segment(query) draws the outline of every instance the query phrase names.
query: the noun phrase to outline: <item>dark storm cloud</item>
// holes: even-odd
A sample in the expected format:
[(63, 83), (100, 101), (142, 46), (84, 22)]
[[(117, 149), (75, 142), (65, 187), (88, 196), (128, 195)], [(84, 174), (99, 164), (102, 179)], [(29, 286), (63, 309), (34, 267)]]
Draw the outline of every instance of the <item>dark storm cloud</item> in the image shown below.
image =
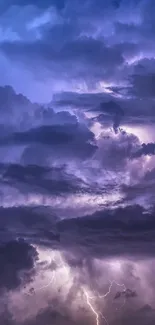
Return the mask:
[(142, 100), (147, 99), (154, 99), (155, 97), (155, 86), (154, 88), (155, 80), (155, 62), (154, 58), (150, 59), (141, 59), (134, 67), (134, 73), (130, 75), (129, 75), (128, 79), (129, 83), (129, 86), (123, 87), (112, 87), (108, 89), (110, 89), (116, 93), (121, 94), (125, 94), (131, 97), (134, 97)]
[[(0, 208), (0, 232), (1, 240), (0, 244), (2, 247), (10, 243), (14, 242), (18, 244), (18, 237), (19, 239), (19, 244), (24, 245), (29, 250), (29, 245), (33, 244), (52, 245), (53, 247), (57, 246), (61, 239), (58, 231), (56, 225), (57, 221), (57, 217), (53, 211), (51, 207), (36, 206), (34, 207), (19, 206), (19, 207)], [(20, 238), (24, 238), (26, 244), (22, 244)], [(15, 249), (15, 255), (16, 251), (16, 245), (10, 246)], [(32, 273), (30, 269), (30, 278), (34, 270), (32, 269)], [(22, 261), (20, 254), (19, 257), (19, 264), (21, 258), (21, 263)], [(25, 257), (25, 264), (26, 262), (26, 255)]]
[(18, 207), (20, 208), (1, 208), (1, 218), (0, 222), (1, 230), (1, 238), (6, 241), (23, 236), (28, 242), (41, 244), (58, 249), (66, 251), (75, 252), (84, 256), (87, 252), (87, 256), (96, 257), (118, 256), (119, 255), (126, 256), (130, 255), (135, 256), (153, 256), (154, 249), (155, 219), (154, 209), (151, 213), (139, 206), (134, 205), (123, 208), (119, 208), (112, 210), (107, 210), (99, 211), (93, 214), (82, 217), (70, 219), (66, 219), (59, 221), (57, 217), (53, 214), (52, 209), (37, 207), (39, 208)]
[[(155, 102), (153, 98), (149, 98), (141, 100), (138, 98), (115, 98), (111, 95), (113, 94), (101, 93), (94, 94), (90, 93), (85, 93), (65, 92), (53, 95), (52, 105), (57, 108), (74, 108), (78, 111), (91, 112), (94, 114), (94, 118), (88, 120), (88, 122), (92, 122), (97, 121), (104, 126), (112, 124), (121, 126), (123, 124), (128, 125), (132, 124), (136, 125), (143, 125), (146, 123), (150, 124), (155, 122), (154, 110), (155, 108)], [(117, 89), (113, 89), (114, 93)]]
[[(35, 69), (37, 74), (37, 70), (34, 67), (34, 63), (40, 65), (44, 65), (44, 69), (50, 69), (49, 73), (57, 78), (58, 73), (64, 79), (66, 74), (68, 78), (80, 80), (86, 80), (90, 85), (98, 81), (113, 72), (113, 70), (123, 63), (123, 58), (118, 48), (112, 47), (107, 47), (102, 41), (93, 39), (92, 37), (83, 37), (83, 38), (67, 42), (63, 46), (63, 44), (58, 46), (47, 43), (44, 40), (32, 43), (17, 42), (12, 44), (10, 43), (4, 43), (0, 45), (0, 49), (4, 54), (8, 56), (13, 60), (24, 62), (31, 69)], [(52, 37), (52, 35), (49, 35), (48, 38)]]
[[(108, 101), (110, 102), (101, 103), (99, 109), (100, 112), (104, 112), (104, 113), (109, 115), (112, 116), (113, 120), (113, 128), (115, 133), (117, 133), (122, 119), (124, 115), (124, 111), (123, 110), (119, 104), (113, 101)], [(99, 115), (100, 119), (99, 118), (100, 122), (102, 119), (102, 115)], [(104, 120), (104, 114), (103, 116), (103, 122)]]
[(78, 141), (83, 140), (83, 142), (92, 141), (94, 140), (94, 135), (85, 125), (75, 124), (76, 125), (68, 124), (65, 125), (41, 126), (37, 128), (31, 129), (26, 132), (20, 132), (13, 134), (12, 139), (13, 143), (20, 144), (25, 144), (38, 143), (50, 145), (61, 145), (70, 144), (74, 142), (74, 141), (78, 143)]
[(134, 96), (141, 98), (154, 98), (155, 96), (155, 73), (148, 73), (150, 74), (142, 75), (137, 75), (139, 74), (132, 75), (131, 84), (132, 86), (131, 91), (129, 87), (129, 93)]
[(0, 247), (0, 262), (1, 266), (0, 271), (0, 288), (3, 289), (14, 289), (19, 286), (22, 282), (24, 283), (25, 281), (25, 284), (31, 280), (33, 275), (34, 275), (34, 268), (33, 270), (34, 263), (37, 258), (37, 253), (34, 247), (26, 243), (22, 240), (18, 240), (20, 241), (11, 241), (5, 244), (1, 244)]
[(142, 99), (147, 98), (154, 98), (155, 96), (155, 89), (154, 85), (155, 77), (155, 62), (154, 58), (150, 59), (144, 58), (146, 59), (141, 59), (134, 68), (134, 72), (129, 79), (130, 85), (130, 87), (128, 91), (131, 96), (135, 96)]
[(64, 167), (53, 168), (34, 165), (7, 164), (0, 164), (1, 183), (4, 185), (8, 185), (12, 187), (19, 188), (20, 192), (27, 193), (25, 192), (34, 193), (44, 193), (52, 195), (58, 195), (81, 192), (83, 190), (90, 192), (90, 188), (83, 181), (72, 174), (69, 174)]
[(144, 255), (148, 256), (153, 254), (154, 246), (155, 221), (154, 210), (151, 214), (139, 206), (129, 206), (125, 208), (119, 208), (112, 211), (108, 210), (101, 211), (89, 216), (60, 221), (57, 226), (60, 234), (63, 245), (69, 247), (71, 241), (72, 243), (72, 247), (76, 250), (77, 242), (81, 253), (86, 254), (86, 252), (92, 256), (105, 256), (132, 255)]
[[(26, 229), (26, 232), (37, 229), (40, 229), (47, 230), (54, 225), (57, 220), (57, 219), (56, 215), (52, 212), (52, 208), (48, 207), (36, 206), (18, 206), (20, 207), (12, 206), (14, 207), (9, 207), (7, 208), (1, 207), (0, 211), (1, 217), (0, 224), (1, 222), (1, 230), (7, 230), (7, 224), (10, 225), (10, 230), (11, 228), (14, 232), (15, 231), (21, 227), (21, 229)], [(11, 231), (9, 231), (10, 236), (11, 236)], [(15, 234), (13, 233), (12, 233), (13, 236)]]
[[(53, 213), (52, 215), (51, 209), (47, 207), (35, 206), (36, 207), (22, 206), (17, 207), (13, 206), (15, 207), (10, 207), (6, 208), (2, 207), (0, 209), (0, 213), (1, 217), (0, 219), (1, 231), (5, 230), (8, 230), (11, 237), (11, 231), (9, 231), (9, 228), (7, 229), (7, 225), (9, 225), (12, 230), (14, 229), (15, 231), (19, 228), (25, 227), (25, 229), (30, 230), (37, 228), (47, 230), (52, 224), (56, 222), (57, 218)], [(50, 219), (49, 221), (49, 217), (50, 215)]]
[(103, 101), (107, 102), (107, 100), (111, 100), (111, 96), (107, 94), (101, 93), (88, 93), (68, 92), (60, 92), (58, 93), (53, 95), (53, 97), (52, 104), (56, 106), (61, 107), (63, 108), (64, 106), (74, 108), (79, 108), (85, 110), (93, 109), (97, 109), (97, 108)]
[(146, 155), (150, 156), (155, 155), (155, 143), (149, 143), (147, 144), (143, 143), (140, 149), (136, 151), (133, 155), (133, 158), (137, 158), (143, 156), (143, 155), (148, 156)]
[(68, 131), (68, 127), (50, 126), (41, 126), (41, 127), (29, 130), (30, 131), (25, 132), (15, 133), (12, 138), (13, 138), (13, 143), (20, 144), (38, 143), (50, 145), (63, 145), (67, 143), (69, 143), (73, 141), (74, 133), (73, 135), (74, 130), (69, 133)]
[[(24, 163), (29, 164), (38, 164), (38, 159), (44, 162), (50, 157), (54, 160), (61, 157), (67, 159), (67, 157), (71, 157), (79, 159), (86, 159), (92, 156), (95, 151), (96, 151), (97, 147), (95, 143), (94, 134), (83, 124), (78, 123), (74, 124), (63, 124), (58, 125), (45, 125), (30, 129), (26, 131), (22, 132), (15, 132), (6, 136), (2, 136), (0, 141), (2, 146), (16, 145), (17, 146), (27, 146), (23, 154), (22, 159)], [(35, 157), (34, 154), (34, 149), (35, 151)]]
[[(47, 145), (36, 144), (28, 145), (24, 151), (21, 157), (21, 160), (22, 164), (26, 164), (27, 165), (31, 164), (35, 165), (48, 166), (56, 163), (59, 165), (68, 164), (73, 161), (76, 163), (76, 162), (80, 161), (84, 161), (92, 157), (92, 156), (95, 152), (97, 148), (97, 147), (89, 143), (83, 143), (79, 141), (72, 141), (74, 142), (65, 143), (65, 145), (60, 144), (58, 145), (54, 145), (52, 144), (47, 146)], [(17, 146), (20, 144), (16, 142)], [(34, 154), (35, 151), (35, 156)]]

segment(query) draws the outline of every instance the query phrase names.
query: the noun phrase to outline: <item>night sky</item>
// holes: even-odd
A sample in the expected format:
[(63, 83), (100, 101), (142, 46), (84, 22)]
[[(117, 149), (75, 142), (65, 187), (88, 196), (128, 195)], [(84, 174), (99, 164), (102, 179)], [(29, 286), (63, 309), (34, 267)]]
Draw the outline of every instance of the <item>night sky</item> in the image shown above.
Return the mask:
[(155, 325), (155, 129), (155, 0), (1, 0), (0, 7), (0, 325)]

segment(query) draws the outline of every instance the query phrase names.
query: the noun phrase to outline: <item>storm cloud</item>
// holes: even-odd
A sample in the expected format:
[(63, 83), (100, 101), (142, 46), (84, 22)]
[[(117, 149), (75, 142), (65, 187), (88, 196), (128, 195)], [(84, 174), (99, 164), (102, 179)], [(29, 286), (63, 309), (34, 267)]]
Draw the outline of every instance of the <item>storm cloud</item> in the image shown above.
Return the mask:
[(155, 5), (154, 0), (74, 0), (37, 0), (7, 0), (0, 3), (0, 254), (0, 323), (14, 325), (70, 324), (79, 325), (129, 325), (152, 325), (155, 321), (155, 287), (154, 283), (155, 219), (154, 195), (155, 191), (155, 77), (154, 40), (155, 28), (154, 17)]

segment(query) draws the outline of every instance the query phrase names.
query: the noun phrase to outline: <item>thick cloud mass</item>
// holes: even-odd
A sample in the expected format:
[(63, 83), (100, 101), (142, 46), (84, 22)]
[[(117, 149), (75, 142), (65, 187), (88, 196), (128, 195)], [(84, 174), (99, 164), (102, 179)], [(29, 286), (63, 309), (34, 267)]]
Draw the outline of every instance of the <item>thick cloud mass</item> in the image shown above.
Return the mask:
[(154, 18), (155, 0), (20, 0), (1, 0), (0, 5), (0, 325), (81, 325), (151, 325), (155, 323), (155, 288), (154, 277), (155, 257), (155, 136), (154, 132), (155, 124), (155, 22)]
[(26, 282), (26, 283), (31, 280), (33, 275), (35, 271), (33, 268), (35, 260), (37, 259), (37, 253), (35, 249), (33, 247), (21, 240), (22, 241), (11, 241), (7, 243), (0, 246), (0, 262), (1, 266), (0, 275), (0, 288), (3, 289), (13, 289), (19, 286), (22, 282)]

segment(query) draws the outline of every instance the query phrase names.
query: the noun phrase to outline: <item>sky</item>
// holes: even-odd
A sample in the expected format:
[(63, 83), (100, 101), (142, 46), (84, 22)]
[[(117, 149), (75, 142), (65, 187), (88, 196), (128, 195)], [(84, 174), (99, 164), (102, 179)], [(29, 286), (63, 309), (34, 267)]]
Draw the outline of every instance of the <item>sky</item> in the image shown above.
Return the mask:
[(153, 325), (155, 321), (155, 284), (154, 275), (155, 259), (154, 255), (155, 247), (155, 132), (155, 45), (154, 41), (155, 25), (154, 17), (155, 7), (155, 0), (5, 0), (1, 0), (0, 7), (0, 254), (0, 325)]

